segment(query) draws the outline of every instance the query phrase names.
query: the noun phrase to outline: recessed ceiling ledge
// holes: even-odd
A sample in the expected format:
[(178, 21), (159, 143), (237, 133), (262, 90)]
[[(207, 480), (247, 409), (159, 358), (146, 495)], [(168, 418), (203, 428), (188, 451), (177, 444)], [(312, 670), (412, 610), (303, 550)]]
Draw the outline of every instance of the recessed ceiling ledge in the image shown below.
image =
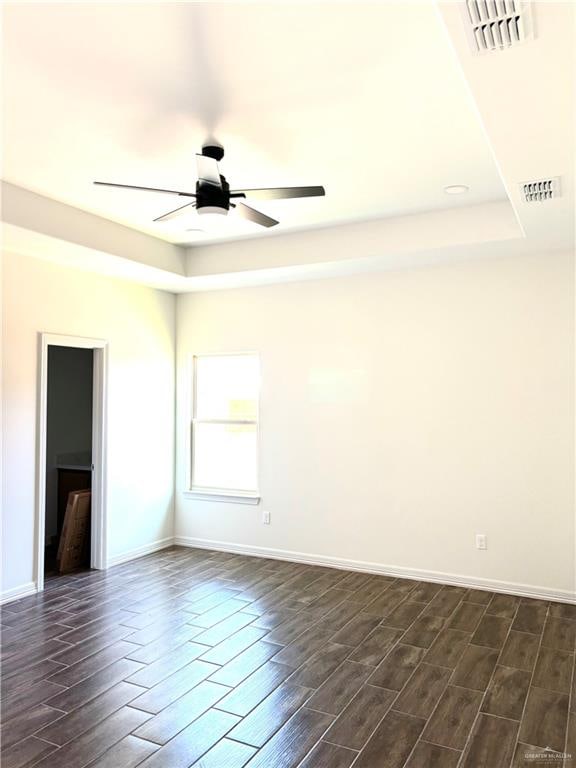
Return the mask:
[(186, 248), (186, 276), (191, 277), (311, 264), (358, 260), (363, 258), (438, 249), (464, 244), (483, 243), (523, 238), (524, 234), (509, 200), (494, 202), (331, 227), (283, 234), (272, 237), (231, 241)]
[[(22, 231), (26, 230), (51, 239), (54, 243), (61, 241), (75, 244), (83, 248), (121, 258), (153, 269), (185, 277), (185, 254), (181, 247), (167, 242), (96, 215), (65, 204), (4, 181), (2, 185), (2, 221)], [(48, 256), (46, 249), (48, 241), (44, 241), (44, 256)], [(11, 230), (11, 237), (17, 233)]]

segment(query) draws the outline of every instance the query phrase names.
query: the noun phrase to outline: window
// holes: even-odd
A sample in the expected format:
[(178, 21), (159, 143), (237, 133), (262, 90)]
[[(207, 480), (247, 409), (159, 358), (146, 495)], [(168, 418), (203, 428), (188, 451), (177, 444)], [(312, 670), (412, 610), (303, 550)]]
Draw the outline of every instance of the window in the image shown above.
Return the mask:
[(257, 504), (258, 403), (260, 374), (258, 356), (254, 354), (227, 354), (194, 356), (193, 408), (192, 422), (191, 491), (198, 496), (218, 496), (235, 497), (236, 501), (251, 500)]

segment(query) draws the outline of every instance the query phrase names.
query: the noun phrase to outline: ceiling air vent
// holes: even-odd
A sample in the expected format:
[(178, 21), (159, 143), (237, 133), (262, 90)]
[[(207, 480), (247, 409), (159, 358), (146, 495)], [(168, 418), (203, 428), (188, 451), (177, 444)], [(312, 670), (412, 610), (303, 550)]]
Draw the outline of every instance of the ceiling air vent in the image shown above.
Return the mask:
[(560, 193), (559, 177), (552, 178), (529, 182), (525, 182), (520, 185), (522, 196), (526, 202), (541, 202), (559, 197)]
[(524, 0), (467, 0), (461, 7), (465, 22), (468, 36), (472, 49), (476, 53), (483, 53), (511, 47), (523, 42), (532, 36), (532, 22), (530, 4)]

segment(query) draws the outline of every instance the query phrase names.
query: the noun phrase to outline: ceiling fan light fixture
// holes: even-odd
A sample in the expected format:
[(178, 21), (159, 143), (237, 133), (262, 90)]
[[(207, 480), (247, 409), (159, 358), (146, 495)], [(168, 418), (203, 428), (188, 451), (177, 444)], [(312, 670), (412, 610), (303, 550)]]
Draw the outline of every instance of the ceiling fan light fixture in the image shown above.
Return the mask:
[(212, 206), (199, 206), (197, 209), (198, 214), (203, 216), (208, 215), (222, 215), (226, 216), (228, 213), (228, 209), (224, 207), (216, 206)]

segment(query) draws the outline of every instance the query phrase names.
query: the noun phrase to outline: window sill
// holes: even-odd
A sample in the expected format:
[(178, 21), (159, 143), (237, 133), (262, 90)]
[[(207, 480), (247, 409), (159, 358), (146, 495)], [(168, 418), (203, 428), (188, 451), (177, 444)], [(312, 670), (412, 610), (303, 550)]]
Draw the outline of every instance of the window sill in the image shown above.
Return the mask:
[(229, 491), (205, 488), (203, 489), (192, 489), (184, 491), (183, 494), (186, 498), (195, 499), (201, 501), (206, 501), (232, 503), (255, 505), (259, 504), (261, 496), (253, 492)]

